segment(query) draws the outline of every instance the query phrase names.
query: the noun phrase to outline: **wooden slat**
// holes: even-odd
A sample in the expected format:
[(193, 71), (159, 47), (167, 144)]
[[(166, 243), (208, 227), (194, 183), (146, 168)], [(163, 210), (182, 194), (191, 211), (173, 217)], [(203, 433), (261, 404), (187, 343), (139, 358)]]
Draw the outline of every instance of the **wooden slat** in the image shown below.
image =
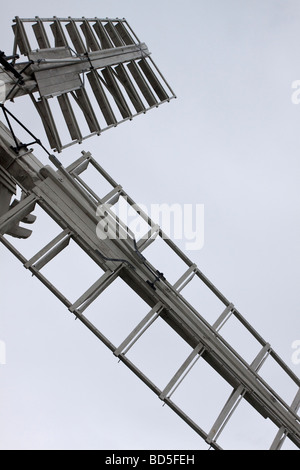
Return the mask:
[(30, 42), (29, 41), (23, 24), (21, 20), (17, 17), (16, 18), (16, 22), (17, 23), (12, 26), (20, 52), (20, 53), (24, 55), (28, 54), (31, 50)]
[(75, 49), (78, 54), (83, 54), (87, 51), (79, 32), (77, 28), (76, 24), (72, 19), (66, 26), (66, 28), (69, 34)]
[(88, 21), (84, 21), (80, 26), (82, 30), (86, 40), (87, 45), (87, 49), (91, 51), (96, 51), (100, 50), (100, 47), (96, 38), (91, 27), (89, 22)]
[(112, 125), (117, 123), (117, 120), (112, 109), (108, 99), (106, 95), (97, 72), (94, 70), (87, 74), (88, 81), (89, 79), (90, 84), (103, 115), (107, 124)]
[(115, 26), (116, 29), (119, 35), (122, 39), (126, 45), (136, 44), (135, 43), (135, 42), (130, 34), (126, 28), (124, 24), (124, 22), (120, 21)]
[(134, 61), (132, 61), (128, 64), (128, 68), (130, 71), (140, 90), (150, 107), (157, 105), (158, 105), (158, 102), (155, 97), (146, 81), (137, 65)]
[(53, 23), (51, 24), (50, 25), (51, 30), (55, 40), (55, 47), (63, 47), (63, 46), (67, 47), (68, 45), (68, 43), (62, 26), (59, 20), (55, 19)]
[(46, 49), (51, 47), (50, 44), (49, 40), (46, 33), (43, 22), (39, 19), (37, 19), (37, 23), (33, 25), (32, 26), (32, 27), (40, 49)]
[(103, 70), (102, 69), (102, 74), (105, 79), (108, 88), (115, 101), (118, 108), (121, 114), (124, 119), (127, 118), (132, 117), (132, 114), (122, 93), (118, 85), (116, 80), (110, 67), (108, 67)]
[(154, 72), (147, 61), (143, 59), (137, 63), (139, 64), (139, 65), (143, 71), (149, 82), (153, 88), (155, 92), (161, 101), (163, 101), (169, 99), (169, 96), (164, 89)]
[(95, 132), (100, 134), (101, 130), (100, 126), (97, 119), (91, 104), (87, 94), (85, 88), (81, 88), (71, 93), (77, 103), (81, 109), (83, 113), (90, 130), (91, 133)]
[(110, 21), (104, 25), (105, 29), (109, 35), (111, 40), (116, 47), (119, 47), (124, 45), (124, 43), (118, 32), (115, 28), (114, 24)]
[(119, 64), (115, 69), (117, 75), (122, 84), (126, 90), (131, 101), (133, 105), (138, 113), (141, 112), (145, 111), (145, 108), (142, 101), (133, 84), (123, 64)]
[(60, 96), (59, 95), (58, 100), (59, 104), (66, 123), (71, 136), (72, 140), (76, 140), (80, 142), (82, 141), (82, 135), (78, 124), (72, 107), (69, 99), (68, 94), (64, 94)]
[(35, 105), (38, 111), (45, 129), (50, 145), (52, 149), (56, 149), (61, 152), (62, 145), (53, 116), (48, 102), (44, 97), (39, 101), (35, 101)]
[(93, 26), (98, 37), (100, 41), (102, 49), (109, 49), (114, 47), (114, 46), (107, 33), (101, 21), (97, 21)]

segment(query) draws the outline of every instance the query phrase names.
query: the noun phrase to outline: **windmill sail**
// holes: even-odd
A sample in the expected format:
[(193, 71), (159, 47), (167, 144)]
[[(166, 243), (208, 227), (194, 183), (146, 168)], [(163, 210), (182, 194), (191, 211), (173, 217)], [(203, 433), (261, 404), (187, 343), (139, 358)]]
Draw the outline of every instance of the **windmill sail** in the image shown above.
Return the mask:
[[(102, 132), (164, 103), (176, 96), (154, 63), (146, 44), (139, 41), (125, 19), (48, 18), (21, 19), (17, 16), (14, 21), (13, 29), (15, 36), (14, 54), (20, 53), (28, 57), (29, 62), (26, 70), (27, 82), (30, 86), (17, 93), (30, 94), (44, 126), (51, 148), (59, 152), (73, 143), (79, 143), (93, 135), (98, 135)], [(60, 132), (54, 124), (61, 118), (65, 124), (65, 132)], [(55, 116), (58, 109), (61, 117)]]

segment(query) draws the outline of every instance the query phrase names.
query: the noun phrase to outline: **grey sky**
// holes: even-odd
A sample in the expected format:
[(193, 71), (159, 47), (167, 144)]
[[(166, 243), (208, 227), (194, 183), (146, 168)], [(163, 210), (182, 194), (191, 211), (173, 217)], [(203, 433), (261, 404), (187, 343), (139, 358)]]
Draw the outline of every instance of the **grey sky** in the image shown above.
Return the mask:
[[(300, 3), (296, 0), (211, 0), (93, 1), (72, 1), (44, 3), (30, 0), (6, 5), (1, 17), (1, 50), (11, 53), (13, 42), (11, 21), (15, 15), (22, 17), (46, 16), (125, 17), (139, 38), (147, 44), (157, 64), (177, 95), (178, 99), (68, 151), (60, 159), (67, 164), (79, 157), (81, 150), (91, 151), (101, 164), (138, 203), (200, 203), (205, 205), (205, 244), (202, 250), (188, 255), (273, 347), (298, 375), (300, 367), (292, 364), (292, 342), (300, 338), (299, 313), (300, 248), (299, 193), (300, 105), (291, 104), (292, 82), (300, 78), (299, 49)], [(39, 282), (31, 277), (4, 247), (0, 246), (1, 265), (0, 340), (7, 342), (7, 364), (0, 367), (0, 449), (148, 449), (188, 449), (207, 448), (193, 431), (166, 407), (103, 346), (59, 304)], [(190, 412), (207, 430), (231, 391), (202, 364), (180, 392), (179, 400), (184, 400), (184, 392), (191, 391)], [(105, 293), (99, 304), (104, 328), (119, 340), (128, 321), (133, 322), (144, 305), (120, 284)], [(251, 418), (245, 405), (237, 414), (235, 424), (224, 437), (224, 447), (257, 448), (270, 445), (277, 430), (271, 425)], [(173, 358), (166, 350), (165, 361), (160, 360), (149, 338), (149, 353), (143, 361), (150, 375), (167, 384), (173, 370), (185, 359), (185, 348), (170, 337), (169, 352), (175, 346), (177, 353)], [(77, 273), (74, 261), (69, 272), (60, 276), (60, 281), (71, 292), (75, 292), (81, 281), (94, 281), (98, 274), (94, 269)], [(14, 105), (20, 117), (37, 129), (41, 127), (28, 101), (21, 99)], [(290, 390), (272, 369), (269, 373), (272, 385), (284, 394)], [(214, 394), (210, 405), (201, 407), (201, 399), (209, 398), (209, 381), (220, 392), (221, 400)], [(248, 344), (234, 329), (231, 340), (247, 354)], [(36, 238), (17, 244), (32, 255), (36, 249)], [(52, 225), (44, 222), (44, 235), (50, 237)], [(115, 318), (115, 331), (110, 330), (106, 318)], [(202, 309), (206, 309), (194, 291), (191, 295)], [(167, 334), (162, 325), (155, 338), (162, 338)], [(166, 263), (166, 274), (172, 275), (173, 265)], [(49, 275), (57, 276), (54, 266)]]

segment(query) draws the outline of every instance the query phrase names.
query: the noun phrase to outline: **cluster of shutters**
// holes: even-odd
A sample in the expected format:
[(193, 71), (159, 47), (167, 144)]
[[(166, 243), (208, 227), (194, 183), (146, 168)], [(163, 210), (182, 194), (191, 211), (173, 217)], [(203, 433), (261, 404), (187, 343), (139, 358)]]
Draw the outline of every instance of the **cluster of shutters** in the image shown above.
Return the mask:
[[(161, 104), (174, 97), (173, 93), (150, 57), (146, 56), (133, 60), (123, 62), (96, 70), (92, 69), (84, 74), (84, 79), (72, 78), (73, 83), (70, 82), (70, 91), (55, 95), (54, 100), (58, 100), (58, 104), (72, 142), (63, 145), (57, 124), (57, 120), (53, 111), (53, 102), (49, 96), (44, 96), (40, 93), (38, 100), (32, 97), (42, 120), (51, 148), (60, 152), (63, 148), (73, 143), (79, 142), (92, 135), (99, 134), (105, 130)], [(138, 40), (125, 19), (108, 20), (94, 19), (57, 19), (41, 19), (37, 17), (32, 20), (16, 18), (13, 27), (15, 35), (15, 46), (21, 53), (29, 57), (36, 48), (41, 56), (59, 48), (64, 48), (73, 56), (86, 56), (90, 53), (140, 44)], [(83, 135), (82, 127), (77, 117), (78, 113), (83, 117), (88, 129), (87, 135)], [(31, 34), (35, 43), (31, 42), (27, 28), (31, 28)]]

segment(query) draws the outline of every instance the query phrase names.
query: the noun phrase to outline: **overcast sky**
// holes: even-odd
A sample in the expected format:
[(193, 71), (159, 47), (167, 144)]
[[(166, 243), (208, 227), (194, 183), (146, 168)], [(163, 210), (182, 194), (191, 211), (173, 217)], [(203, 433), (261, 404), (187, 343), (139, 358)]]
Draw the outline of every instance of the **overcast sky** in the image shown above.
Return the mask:
[[(292, 343), (300, 338), (299, 311), (300, 249), (299, 192), (300, 106), (292, 103), (292, 83), (300, 78), (299, 46), (300, 26), (300, 4), (298, 0), (153, 0), (149, 2), (133, 0), (85, 1), (72, 0), (44, 2), (18, 0), (6, 3), (1, 15), (1, 49), (10, 54), (13, 46), (12, 20), (16, 15), (22, 17), (125, 17), (139, 38), (148, 45), (154, 60), (174, 90), (178, 99), (69, 150), (58, 158), (67, 164), (80, 156), (81, 150), (89, 151), (138, 203), (149, 205), (155, 203), (205, 204), (205, 241), (203, 249), (186, 253), (273, 347), (298, 376), (300, 367), (292, 363)], [(1, 265), (0, 278), (0, 339), (6, 343), (7, 364), (0, 367), (0, 449), (204, 449), (209, 447), (129, 371), (35, 279), (21, 265), (4, 247), (0, 246)], [(195, 371), (178, 392), (178, 401), (205, 430), (209, 430), (232, 390), (200, 360)], [(148, 308), (119, 281), (103, 294), (91, 318), (100, 322), (109, 338), (118, 343)], [(137, 357), (137, 362), (161, 386), (165, 385), (189, 352), (166, 326), (159, 324), (145, 341), (146, 357)], [(241, 405), (221, 440), (225, 448), (268, 448), (276, 434), (276, 428), (253, 413), (248, 405)], [(49, 275), (75, 297), (84, 282), (93, 282), (100, 274), (95, 268), (77, 262), (75, 249), (73, 258), (51, 268)], [(27, 255), (32, 255), (56, 233), (54, 224), (38, 213), (43, 235), (17, 244)], [(9, 107), (18, 110), (18, 116), (39, 131), (40, 127), (29, 98)], [(265, 372), (272, 385), (290, 402), (295, 393), (274, 369)], [(227, 337), (246, 357), (251, 348), (243, 334), (232, 325)], [(169, 260), (158, 257), (162, 264), (156, 266), (171, 278), (175, 269)], [(196, 286), (190, 294), (202, 314), (210, 304), (203, 305)]]

